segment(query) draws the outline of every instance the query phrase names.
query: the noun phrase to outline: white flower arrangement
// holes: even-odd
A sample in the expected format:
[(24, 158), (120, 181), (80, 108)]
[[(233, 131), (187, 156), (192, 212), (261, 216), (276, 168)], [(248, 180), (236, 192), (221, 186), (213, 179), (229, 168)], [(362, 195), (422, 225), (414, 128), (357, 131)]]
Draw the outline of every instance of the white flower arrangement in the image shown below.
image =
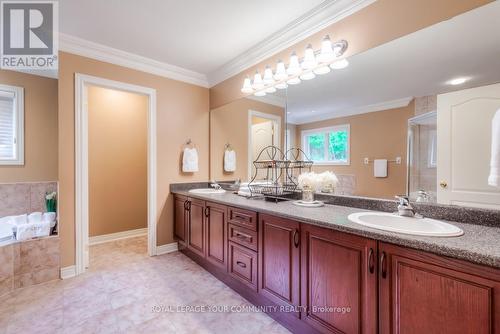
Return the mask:
[(314, 172), (307, 172), (303, 173), (298, 176), (298, 185), (300, 189), (304, 189), (304, 187), (311, 189), (315, 191), (320, 191), (328, 189), (332, 191), (334, 187), (336, 187), (338, 183), (338, 179), (335, 174), (329, 171), (327, 171), (318, 174)]
[(55, 198), (57, 194), (55, 193), (57, 192), (50, 192), (52, 193), (47, 193), (45, 197), (46, 200), (51, 200)]

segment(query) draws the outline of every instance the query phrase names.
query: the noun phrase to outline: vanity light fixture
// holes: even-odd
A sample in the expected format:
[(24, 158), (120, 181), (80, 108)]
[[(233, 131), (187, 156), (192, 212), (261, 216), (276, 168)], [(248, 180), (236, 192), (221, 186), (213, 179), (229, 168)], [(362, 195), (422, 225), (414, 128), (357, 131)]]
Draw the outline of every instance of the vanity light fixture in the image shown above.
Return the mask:
[(246, 94), (253, 93), (257, 96), (264, 96), (268, 93), (274, 93), (278, 89), (286, 89), (288, 85), (296, 85), (301, 83), (302, 81), (314, 79), (318, 75), (328, 74), (333, 69), (335, 70), (347, 67), (349, 63), (345, 58), (338, 60), (344, 54), (347, 49), (348, 45), (347, 41), (343, 40), (332, 42), (327, 34), (322, 40), (321, 49), (317, 51), (314, 50), (312, 45), (308, 44), (305, 50), (304, 57), (300, 60), (295, 51), (291, 54), (288, 66), (281, 60), (277, 62), (275, 72), (270, 66), (266, 66), (262, 77), (258, 70), (256, 71), (252, 81), (249, 76), (245, 78), (241, 92)]
[(339, 60), (332, 63), (330, 65), (331, 68), (334, 69), (338, 70), (339, 69), (343, 69), (347, 67), (348, 67), (349, 63), (345, 58), (340, 60)]
[(459, 77), (461, 78), (456, 78), (449, 81), (448, 80), (448, 84), (453, 85), (459, 85), (465, 83), (468, 79), (464, 77)]

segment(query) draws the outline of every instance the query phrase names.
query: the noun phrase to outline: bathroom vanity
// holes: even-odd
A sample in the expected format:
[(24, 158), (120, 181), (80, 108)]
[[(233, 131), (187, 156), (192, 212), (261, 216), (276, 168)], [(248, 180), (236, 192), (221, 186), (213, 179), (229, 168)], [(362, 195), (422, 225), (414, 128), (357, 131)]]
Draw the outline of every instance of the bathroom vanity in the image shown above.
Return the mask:
[(175, 233), (180, 250), (254, 304), (267, 307), (266, 312), (294, 333), (398, 333), (403, 331), (407, 333), (500, 333), (500, 253), (497, 246), (500, 228), (460, 223), (452, 223), (464, 230), (464, 235), (456, 238), (438, 238), (411, 236), (371, 229), (348, 221), (347, 216), (362, 209), (331, 205), (313, 209), (296, 207), (289, 202), (272, 203), (261, 200), (248, 200), (230, 193), (215, 195), (194, 195), (183, 190), (175, 190)]

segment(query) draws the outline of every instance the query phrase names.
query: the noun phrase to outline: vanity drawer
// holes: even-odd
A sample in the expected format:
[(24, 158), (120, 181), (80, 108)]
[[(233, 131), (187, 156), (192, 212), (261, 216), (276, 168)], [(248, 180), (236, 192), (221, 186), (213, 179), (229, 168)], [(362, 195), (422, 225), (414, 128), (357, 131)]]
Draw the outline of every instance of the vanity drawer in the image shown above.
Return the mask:
[(234, 224), (250, 229), (257, 232), (257, 213), (252, 211), (236, 208), (228, 207), (228, 222)]
[(257, 245), (257, 232), (248, 229), (234, 224), (228, 224), (228, 239), (233, 242), (249, 248), (257, 252), (258, 243)]
[(229, 242), (229, 266), (228, 270), (230, 275), (248, 286), (254, 290), (257, 290), (257, 253), (253, 251), (247, 249), (232, 242)]

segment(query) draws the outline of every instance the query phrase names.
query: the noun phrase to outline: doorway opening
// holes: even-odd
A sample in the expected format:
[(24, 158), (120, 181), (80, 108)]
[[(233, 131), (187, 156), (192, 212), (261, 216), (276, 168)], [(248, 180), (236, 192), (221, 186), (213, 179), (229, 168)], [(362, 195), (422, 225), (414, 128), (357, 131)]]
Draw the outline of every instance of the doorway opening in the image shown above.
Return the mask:
[(75, 274), (80, 275), (90, 266), (89, 245), (137, 236), (147, 235), (147, 254), (151, 256), (156, 255), (156, 93), (154, 89), (80, 74), (75, 75), (75, 103), (76, 113), (75, 126), (76, 148), (76, 257)]
[[(248, 113), (248, 180), (252, 180), (255, 170), (253, 163), (257, 158), (262, 150), (266, 147), (271, 145), (281, 148), (281, 116), (261, 112), (253, 110), (249, 110)], [(267, 175), (264, 170), (261, 175), (257, 175), (256, 180), (265, 181)]]

